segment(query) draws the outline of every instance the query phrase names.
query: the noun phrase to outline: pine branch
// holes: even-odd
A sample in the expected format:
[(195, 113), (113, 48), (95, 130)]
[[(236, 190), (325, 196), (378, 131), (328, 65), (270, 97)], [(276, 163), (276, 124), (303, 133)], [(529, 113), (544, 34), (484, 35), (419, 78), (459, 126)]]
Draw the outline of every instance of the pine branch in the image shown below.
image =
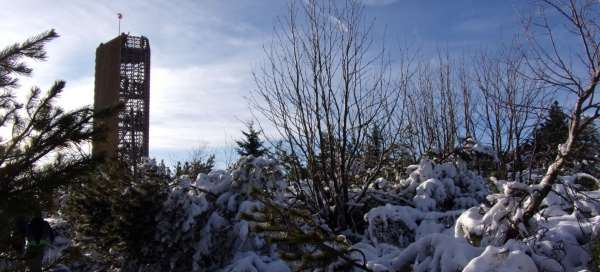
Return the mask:
[(25, 76), (29, 76), (33, 70), (20, 60), (23, 58), (29, 58), (33, 60), (42, 61), (46, 60), (47, 56), (44, 48), (47, 42), (48, 42), (60, 36), (52, 29), (28, 39), (24, 42), (14, 44), (0, 51), (0, 88), (12, 88), (17, 87), (18, 79), (12, 76), (13, 74)]

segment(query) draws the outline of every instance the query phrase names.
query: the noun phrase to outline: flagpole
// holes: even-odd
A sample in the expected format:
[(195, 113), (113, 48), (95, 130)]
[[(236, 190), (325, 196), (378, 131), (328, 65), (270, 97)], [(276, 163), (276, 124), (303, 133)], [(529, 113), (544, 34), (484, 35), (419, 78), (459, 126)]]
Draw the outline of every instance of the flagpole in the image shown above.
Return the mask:
[(123, 16), (122, 17), (122, 13), (117, 13), (118, 23), (118, 36), (122, 35), (121, 34), (120, 27), (120, 23)]

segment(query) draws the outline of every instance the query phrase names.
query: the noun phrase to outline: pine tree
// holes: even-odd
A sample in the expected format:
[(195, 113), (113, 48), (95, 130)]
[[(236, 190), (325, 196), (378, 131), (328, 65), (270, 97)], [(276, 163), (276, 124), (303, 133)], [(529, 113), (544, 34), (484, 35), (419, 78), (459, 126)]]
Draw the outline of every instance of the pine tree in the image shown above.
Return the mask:
[[(75, 232), (74, 241), (79, 252), (83, 252), (95, 256), (88, 265), (98, 265), (104, 270), (111, 268), (119, 269), (132, 272), (121, 265), (135, 266), (153, 262), (157, 258), (152, 251), (157, 221), (156, 216), (160, 211), (168, 193), (168, 184), (171, 180), (166, 167), (156, 164), (152, 161), (139, 167), (141, 171), (140, 176), (134, 179), (126, 164), (122, 162), (108, 162), (81, 178), (84, 182), (72, 186), (67, 204), (62, 211), (63, 216), (70, 221)], [(83, 256), (68, 256), (79, 261)], [(92, 270), (87, 267), (81, 270)]]
[(589, 173), (597, 177), (600, 176), (600, 134), (597, 126), (592, 122), (582, 130), (577, 141), (578, 144), (575, 147), (573, 151), (573, 159), (570, 165), (573, 171)]
[(203, 148), (198, 148), (193, 151), (190, 159), (182, 164), (181, 162), (177, 162), (177, 165), (175, 169), (175, 173), (176, 177), (186, 175), (193, 179), (194, 179), (201, 173), (207, 174), (214, 168), (215, 164), (215, 154), (207, 155)]
[(400, 174), (399, 170), (403, 169), (407, 166), (415, 163), (415, 161), (407, 151), (411, 148), (398, 143), (389, 144), (380, 126), (375, 124), (371, 128), (368, 135), (365, 135), (367, 139), (362, 150), (362, 165), (366, 171), (370, 173), (375, 178), (382, 177), (391, 180)]
[(366, 168), (369, 169), (375, 168), (379, 163), (380, 160), (386, 160), (384, 153), (384, 142), (383, 135), (378, 125), (374, 125), (370, 132), (367, 136), (367, 140), (365, 149), (364, 162)]
[(266, 155), (268, 151), (263, 147), (263, 142), (260, 138), (261, 132), (254, 129), (254, 125), (253, 122), (248, 122), (247, 127), (248, 131), (241, 131), (245, 138), (236, 142), (238, 146), (237, 153), (242, 156), (248, 156), (250, 155), (256, 157)]
[[(0, 127), (10, 132), (8, 139), (2, 139), (0, 146), (0, 241), (6, 241), (17, 217), (25, 218), (43, 210), (48, 211), (54, 195), (58, 190), (74, 182), (74, 178), (92, 169), (94, 160), (88, 155), (73, 151), (75, 147), (84, 142), (90, 140), (93, 135), (92, 122), (93, 110), (88, 106), (68, 112), (56, 105), (56, 100), (65, 87), (65, 81), (56, 81), (45, 94), (35, 86), (30, 91), (23, 104), (12, 91), (18, 87), (18, 76), (31, 76), (32, 69), (26, 65), (25, 59), (41, 61), (46, 60), (45, 44), (59, 36), (53, 29), (20, 43), (14, 44), (0, 51), (0, 123)], [(0, 245), (0, 255), (8, 250), (3, 242)]]
[(274, 150), (274, 156), (276, 161), (277, 161), (284, 167), (287, 179), (289, 180), (296, 181), (306, 179), (308, 175), (306, 167), (300, 163), (298, 157), (293, 155), (290, 151), (286, 149), (282, 141), (280, 141), (275, 145)]
[(200, 173), (208, 174), (214, 168), (215, 164), (215, 155), (211, 155), (204, 159), (193, 159), (190, 161), (185, 161), (182, 167), (179, 161), (178, 164), (178, 170), (176, 170), (176, 176), (187, 175), (192, 178), (196, 178)]
[(535, 155), (536, 161), (546, 164), (553, 159), (558, 151), (557, 148), (558, 144), (562, 143), (567, 139), (568, 125), (568, 117), (559, 105), (557, 101), (555, 101), (548, 111), (548, 115), (538, 129), (533, 132)]
[[(558, 145), (566, 141), (568, 134), (569, 118), (559, 105), (556, 100), (548, 111), (548, 115), (540, 126), (533, 133), (533, 156), (534, 164), (539, 167), (544, 167), (554, 159), (558, 152)], [(585, 160), (589, 166), (599, 160), (600, 150), (600, 136), (597, 127), (592, 123), (581, 131), (576, 144), (571, 154), (572, 162), (568, 167), (573, 168), (577, 164)], [(593, 169), (584, 167), (578, 170), (591, 170)]]

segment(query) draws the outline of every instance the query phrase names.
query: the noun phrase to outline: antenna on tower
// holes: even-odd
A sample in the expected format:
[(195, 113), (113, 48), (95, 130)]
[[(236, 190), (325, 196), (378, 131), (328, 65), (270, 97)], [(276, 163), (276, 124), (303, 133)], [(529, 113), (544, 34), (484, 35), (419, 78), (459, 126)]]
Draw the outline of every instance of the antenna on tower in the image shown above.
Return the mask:
[(120, 24), (123, 17), (122, 13), (117, 13), (118, 23), (118, 37), (121, 33), (120, 28)]

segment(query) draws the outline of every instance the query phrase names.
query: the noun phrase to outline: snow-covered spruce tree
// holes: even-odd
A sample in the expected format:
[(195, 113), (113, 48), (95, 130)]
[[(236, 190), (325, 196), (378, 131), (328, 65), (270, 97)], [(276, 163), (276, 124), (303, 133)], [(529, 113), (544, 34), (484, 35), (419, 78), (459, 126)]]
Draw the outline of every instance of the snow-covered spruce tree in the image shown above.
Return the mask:
[(157, 166), (154, 161), (150, 160), (139, 167), (141, 171), (138, 178), (131, 177), (130, 168), (121, 163), (106, 163), (81, 179), (81, 185), (71, 186), (66, 207), (62, 210), (62, 214), (72, 225), (75, 232), (74, 239), (74, 246), (77, 250), (70, 250), (70, 254), (81, 254), (77, 256), (67, 256), (73, 264), (86, 259), (84, 255), (89, 255), (93, 257), (81, 270), (94, 266), (104, 269), (117, 269), (121, 271), (136, 271), (137, 267), (153, 262), (161, 256), (155, 254), (154, 236), (156, 231), (157, 217), (168, 194), (168, 184), (170, 179), (164, 166)]
[(57, 190), (75, 182), (77, 176), (92, 169), (93, 159), (86, 155), (73, 151), (78, 145), (90, 140), (93, 134), (91, 123), (94, 111), (88, 106), (71, 111), (66, 111), (56, 105), (56, 100), (65, 87), (65, 81), (56, 81), (46, 93), (35, 86), (29, 91), (25, 101), (20, 101), (14, 91), (18, 86), (18, 76), (29, 76), (33, 70), (27, 65), (26, 60), (42, 61), (46, 59), (45, 44), (58, 36), (55, 30), (51, 30), (0, 50), (0, 127), (9, 133), (6, 139), (2, 139), (0, 146), (0, 242), (0, 258), (13, 256), (10, 237), (17, 217), (27, 218), (40, 211), (47, 211)]
[[(447, 232), (452, 229), (455, 220), (464, 209), (477, 205), (483, 201), (488, 192), (484, 179), (468, 169), (463, 161), (449, 162), (441, 164), (436, 164), (427, 160), (422, 160), (420, 164), (408, 167), (410, 173), (408, 178), (400, 180), (399, 183), (390, 183), (384, 180), (380, 180), (380, 189), (373, 189), (368, 192), (369, 197), (381, 199), (380, 205), (386, 205), (374, 208), (364, 215), (368, 223), (366, 237), (372, 244), (377, 245), (383, 243), (400, 247), (405, 247), (416, 240), (430, 233), (436, 233)], [(393, 201), (401, 199), (404, 201)]]
[(268, 243), (264, 237), (251, 232), (250, 222), (243, 218), (249, 216), (263, 209), (264, 205), (253, 196), (254, 192), (266, 195), (275, 201), (283, 201), (283, 189), (288, 185), (283, 179), (282, 167), (272, 159), (243, 157), (228, 171), (213, 171), (207, 174), (200, 174), (195, 181), (186, 176), (181, 177), (174, 181), (157, 219), (155, 239), (159, 244), (152, 250), (160, 256), (155, 262), (144, 267), (144, 271), (213, 271), (220, 268), (226, 271), (289, 271), (288, 266), (280, 260), (276, 253), (275, 246)]
[(349, 271), (356, 268), (365, 271), (371, 271), (366, 265), (367, 260), (365, 258), (357, 260), (353, 259), (353, 254), (362, 254), (359, 250), (352, 248), (351, 242), (343, 235), (336, 235), (318, 214), (311, 214), (308, 210), (296, 207), (285, 202), (271, 200), (268, 196), (255, 191), (253, 195), (264, 205), (261, 210), (253, 214), (243, 214), (243, 218), (251, 222), (252, 230), (265, 236), (269, 243), (276, 245), (278, 254), (294, 271)]
[(241, 156), (250, 156), (259, 157), (267, 154), (268, 150), (263, 146), (263, 142), (260, 138), (261, 131), (257, 131), (254, 127), (254, 123), (251, 121), (246, 124), (247, 128), (247, 131), (242, 131), (243, 136), (244, 134), (244, 139), (236, 141), (237, 146), (237, 153)]

